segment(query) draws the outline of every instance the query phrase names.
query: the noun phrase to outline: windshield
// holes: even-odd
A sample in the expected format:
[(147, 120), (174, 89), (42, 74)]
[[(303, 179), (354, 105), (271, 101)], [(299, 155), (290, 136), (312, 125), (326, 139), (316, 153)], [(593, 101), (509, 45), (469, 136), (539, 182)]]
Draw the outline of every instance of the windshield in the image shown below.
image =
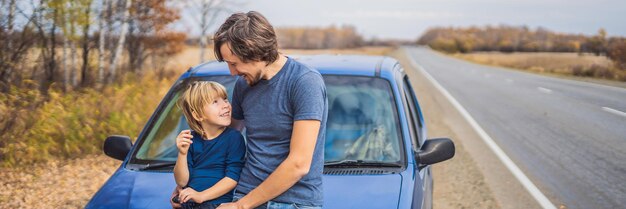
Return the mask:
[[(372, 162), (397, 163), (401, 162), (400, 149), (400, 134), (398, 118), (389, 82), (380, 78), (352, 76), (324, 75), (325, 85), (326, 83), (329, 108), (325, 146), (325, 162), (336, 162), (344, 160), (354, 160)], [(175, 138), (181, 130), (189, 128), (180, 109), (176, 105), (176, 101), (188, 82), (184, 82), (174, 90), (161, 112), (157, 116), (153, 125), (149, 128), (145, 139), (140, 141), (138, 150), (132, 158), (131, 163), (140, 164), (154, 163), (154, 161), (176, 161), (177, 151), (175, 144)], [(195, 79), (215, 81), (220, 83), (226, 87), (230, 100), (236, 78), (231, 76), (211, 76)]]
[(389, 82), (381, 78), (350, 76), (325, 76), (329, 106), (328, 120), (326, 128), (325, 155), (325, 162), (354, 161), (396, 163), (401, 163), (400, 150), (400, 139), (397, 112), (394, 103)]

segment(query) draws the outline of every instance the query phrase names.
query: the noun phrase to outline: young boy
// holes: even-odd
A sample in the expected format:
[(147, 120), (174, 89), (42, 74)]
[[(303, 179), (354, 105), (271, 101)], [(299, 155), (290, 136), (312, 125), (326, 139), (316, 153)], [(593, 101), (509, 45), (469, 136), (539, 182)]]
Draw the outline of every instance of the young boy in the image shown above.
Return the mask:
[(177, 161), (174, 170), (174, 175), (177, 185), (182, 188), (178, 196), (178, 202), (182, 203), (182, 208), (215, 208), (222, 203), (231, 202), (233, 197), (233, 190), (236, 186), (244, 163), (245, 145), (243, 137), (239, 131), (228, 127), (231, 122), (231, 106), (228, 101), (226, 89), (218, 83), (205, 81), (198, 81), (191, 84), (184, 92), (178, 101), (177, 106), (182, 109), (191, 130), (184, 130), (176, 137), (176, 145), (179, 151)]

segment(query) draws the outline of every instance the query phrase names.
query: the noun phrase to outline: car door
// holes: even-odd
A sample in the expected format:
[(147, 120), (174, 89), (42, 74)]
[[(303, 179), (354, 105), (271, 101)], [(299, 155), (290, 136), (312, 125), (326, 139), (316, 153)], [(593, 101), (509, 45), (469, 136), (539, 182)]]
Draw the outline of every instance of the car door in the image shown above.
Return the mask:
[[(408, 118), (407, 119), (409, 126), (409, 131), (411, 135), (411, 142), (413, 150), (416, 152), (420, 150), (421, 146), (424, 142), (426, 135), (423, 118), (415, 95), (407, 75), (404, 75), (402, 81), (403, 97), (407, 107), (406, 109)], [(432, 179), (430, 166), (426, 166), (422, 167), (416, 164), (416, 170), (419, 174), (419, 184), (416, 182), (416, 187), (414, 192), (418, 192), (420, 188), (423, 195), (422, 201), (413, 199), (414, 208), (418, 201), (422, 203), (422, 208), (432, 208)]]

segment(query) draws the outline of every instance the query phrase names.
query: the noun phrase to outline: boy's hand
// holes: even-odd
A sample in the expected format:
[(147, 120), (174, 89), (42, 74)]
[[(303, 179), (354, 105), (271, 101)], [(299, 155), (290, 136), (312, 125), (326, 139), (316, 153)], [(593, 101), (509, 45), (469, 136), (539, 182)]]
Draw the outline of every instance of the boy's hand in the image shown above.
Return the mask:
[(180, 191), (181, 191), (181, 187), (179, 186), (177, 186), (173, 192), (170, 198), (170, 203), (173, 209), (180, 208), (182, 208), (181, 204), (177, 203), (174, 203), (172, 200), (172, 199), (174, 196), (178, 196)]
[(179, 154), (184, 155), (186, 155), (191, 144), (192, 144), (192, 140), (191, 140), (193, 137), (190, 130), (184, 130), (180, 132), (176, 139), (176, 145), (179, 151)]
[(181, 203), (184, 203), (191, 200), (196, 203), (201, 203), (205, 201), (200, 193), (189, 187), (184, 189), (179, 193), (179, 199)]

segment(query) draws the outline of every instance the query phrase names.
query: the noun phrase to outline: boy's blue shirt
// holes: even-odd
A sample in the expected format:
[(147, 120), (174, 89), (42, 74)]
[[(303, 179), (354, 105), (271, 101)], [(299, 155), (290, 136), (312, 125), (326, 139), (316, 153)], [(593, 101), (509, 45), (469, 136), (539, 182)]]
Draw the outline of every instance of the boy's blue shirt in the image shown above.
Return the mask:
[[(219, 136), (211, 140), (206, 140), (202, 139), (201, 135), (192, 130), (192, 143), (188, 152), (187, 157), (189, 172), (189, 179), (188, 186), (199, 192), (203, 191), (211, 187), (225, 177), (229, 177), (235, 181), (239, 180), (240, 175), (244, 162), (244, 158), (246, 150), (244, 139), (240, 132), (234, 129), (227, 127)], [(218, 204), (232, 201), (233, 192), (231, 191), (218, 198), (209, 201), (214, 204)]]

